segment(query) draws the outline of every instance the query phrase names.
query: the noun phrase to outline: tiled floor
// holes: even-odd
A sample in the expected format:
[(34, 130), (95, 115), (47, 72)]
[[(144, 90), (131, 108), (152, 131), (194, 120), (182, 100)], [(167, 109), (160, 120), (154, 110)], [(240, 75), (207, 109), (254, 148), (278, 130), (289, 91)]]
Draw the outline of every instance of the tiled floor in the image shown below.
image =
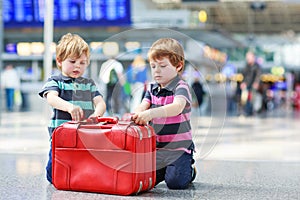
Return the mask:
[(78, 200), (97, 199), (217, 199), (300, 199), (300, 114), (296, 112), (281, 110), (261, 116), (244, 118), (245, 117), (210, 117), (206, 116), (193, 118), (194, 138), (197, 147), (197, 151), (195, 155), (198, 175), (194, 183), (186, 191), (168, 190), (163, 182), (149, 192), (134, 196), (127, 197), (89, 193), (62, 191), (56, 190), (53, 186), (48, 184), (45, 178), (45, 167), (49, 145), (46, 127), (48, 120), (42, 113), (35, 112), (17, 113), (1, 113), (0, 139), (0, 199), (7, 200), (16, 200), (21, 199), (40, 200), (49, 199), (53, 200), (72, 199)]

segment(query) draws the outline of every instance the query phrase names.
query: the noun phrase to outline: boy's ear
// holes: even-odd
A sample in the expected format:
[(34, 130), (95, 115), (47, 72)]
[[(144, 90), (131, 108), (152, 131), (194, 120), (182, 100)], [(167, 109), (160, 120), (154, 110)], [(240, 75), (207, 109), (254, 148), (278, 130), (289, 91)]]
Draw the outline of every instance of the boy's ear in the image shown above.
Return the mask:
[(181, 63), (176, 67), (176, 71), (179, 72), (181, 71), (183, 66), (182, 67), (182, 63)]
[(62, 61), (58, 58), (56, 58), (56, 61), (57, 65), (61, 66), (62, 65)]

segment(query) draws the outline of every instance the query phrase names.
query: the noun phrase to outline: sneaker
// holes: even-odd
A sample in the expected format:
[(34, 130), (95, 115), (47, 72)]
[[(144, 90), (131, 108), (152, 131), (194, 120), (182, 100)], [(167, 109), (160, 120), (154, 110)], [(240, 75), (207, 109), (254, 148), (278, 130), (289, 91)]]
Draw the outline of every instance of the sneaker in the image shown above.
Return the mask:
[(195, 180), (197, 173), (196, 167), (194, 166), (192, 166), (192, 178), (190, 182), (191, 183)]

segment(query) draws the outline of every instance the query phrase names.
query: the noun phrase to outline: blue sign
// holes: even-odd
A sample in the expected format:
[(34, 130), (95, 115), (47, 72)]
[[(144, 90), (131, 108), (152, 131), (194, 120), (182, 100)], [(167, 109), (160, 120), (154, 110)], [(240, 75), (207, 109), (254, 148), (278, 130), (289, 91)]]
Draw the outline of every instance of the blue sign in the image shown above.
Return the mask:
[[(95, 26), (131, 26), (130, 0), (54, 0), (54, 11), (53, 15), (54, 19), (54, 26), (61, 27), (72, 27)], [(45, 4), (45, 0), (3, 0), (3, 19), (5, 28), (32, 27), (42, 27), (44, 22)]]

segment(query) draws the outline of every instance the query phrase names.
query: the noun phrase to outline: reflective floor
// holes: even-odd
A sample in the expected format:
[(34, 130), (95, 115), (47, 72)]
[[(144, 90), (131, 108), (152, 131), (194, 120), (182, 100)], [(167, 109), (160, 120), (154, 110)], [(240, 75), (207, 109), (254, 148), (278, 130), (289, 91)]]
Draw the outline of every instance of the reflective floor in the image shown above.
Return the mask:
[(53, 200), (72, 199), (78, 200), (95, 199), (223, 199), (300, 199), (300, 113), (286, 110), (277, 110), (263, 115), (252, 117), (212, 117), (206, 116), (193, 118), (194, 138), (197, 149), (195, 156), (198, 175), (194, 183), (186, 190), (169, 190), (163, 182), (151, 191), (135, 196), (126, 197), (91, 193), (74, 192), (57, 190), (45, 180), (45, 168), (49, 144), (46, 126), (48, 121), (47, 117), (42, 117), (39, 112), (11, 113), (1, 113), (0, 138), (0, 199), (21, 199), (40, 200), (49, 199)]

